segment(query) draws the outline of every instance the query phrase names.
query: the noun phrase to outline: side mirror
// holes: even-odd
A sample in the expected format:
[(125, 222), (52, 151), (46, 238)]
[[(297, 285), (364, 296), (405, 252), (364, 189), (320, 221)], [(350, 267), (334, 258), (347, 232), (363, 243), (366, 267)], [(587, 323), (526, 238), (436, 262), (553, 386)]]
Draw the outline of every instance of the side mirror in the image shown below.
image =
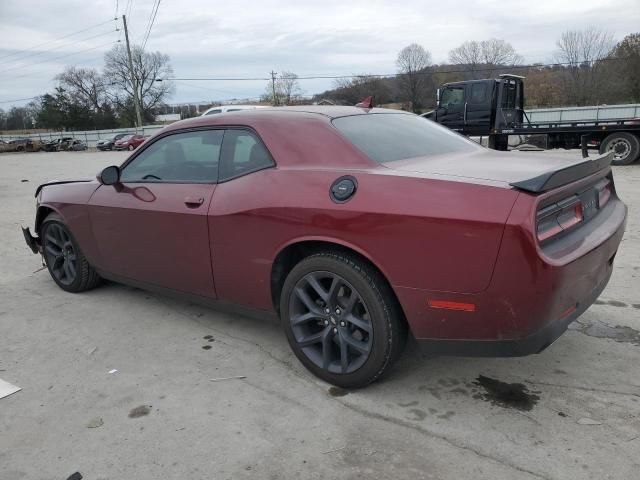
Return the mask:
[(120, 182), (120, 170), (118, 166), (108, 166), (101, 171), (97, 176), (97, 180), (104, 185), (114, 185)]

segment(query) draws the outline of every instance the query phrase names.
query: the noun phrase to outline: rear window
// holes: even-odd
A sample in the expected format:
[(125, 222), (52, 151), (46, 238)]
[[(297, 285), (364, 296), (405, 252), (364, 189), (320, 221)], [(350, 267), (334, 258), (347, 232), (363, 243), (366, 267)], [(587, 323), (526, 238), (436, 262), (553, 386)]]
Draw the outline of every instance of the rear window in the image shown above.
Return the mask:
[(376, 162), (383, 163), (416, 157), (438, 155), (448, 153), (458, 153), (471, 152), (481, 148), (479, 145), (431, 121), (415, 115), (407, 114), (365, 114), (337, 118), (333, 120), (333, 125), (359, 149)]

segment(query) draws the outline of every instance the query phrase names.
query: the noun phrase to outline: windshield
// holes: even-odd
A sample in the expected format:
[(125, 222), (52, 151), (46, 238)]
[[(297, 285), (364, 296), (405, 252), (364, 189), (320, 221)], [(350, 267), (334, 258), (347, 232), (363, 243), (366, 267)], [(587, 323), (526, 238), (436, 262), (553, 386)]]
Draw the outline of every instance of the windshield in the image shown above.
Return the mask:
[(482, 147), (450, 130), (421, 117), (409, 114), (397, 114), (375, 114), (357, 115), (337, 118), (333, 120), (333, 125), (359, 149), (376, 162), (383, 163), (416, 157), (437, 155), (447, 153), (460, 153), (476, 151)]

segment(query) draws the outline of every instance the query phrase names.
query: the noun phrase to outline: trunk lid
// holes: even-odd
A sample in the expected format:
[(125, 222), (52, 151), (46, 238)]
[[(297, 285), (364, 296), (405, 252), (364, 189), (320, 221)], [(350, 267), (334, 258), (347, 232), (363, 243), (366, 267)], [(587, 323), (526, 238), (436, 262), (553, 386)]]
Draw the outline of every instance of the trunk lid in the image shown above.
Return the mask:
[(501, 182), (522, 190), (534, 193), (541, 193), (578, 180), (598, 171), (609, 167), (612, 157), (611, 153), (590, 158), (569, 158), (559, 155), (551, 155), (520, 152), (503, 152), (487, 150), (481, 150), (476, 153), (448, 154), (414, 158), (384, 163), (385, 167), (401, 172), (408, 172), (465, 178), (470, 181), (479, 180)]

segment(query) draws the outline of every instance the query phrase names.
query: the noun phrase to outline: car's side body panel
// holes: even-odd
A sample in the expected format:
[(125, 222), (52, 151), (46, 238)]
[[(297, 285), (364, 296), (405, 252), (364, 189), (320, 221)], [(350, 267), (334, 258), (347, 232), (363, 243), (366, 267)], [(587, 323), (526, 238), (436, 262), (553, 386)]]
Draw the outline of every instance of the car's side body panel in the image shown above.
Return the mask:
[(332, 182), (342, 174), (338, 171), (326, 170), (314, 171), (284, 168), (264, 170), (218, 186), (211, 207), (209, 224), (213, 255), (214, 277), (221, 298), (262, 308), (271, 308), (270, 278), (272, 263), (282, 248), (298, 241), (317, 239), (349, 246), (370, 259), (386, 276), (392, 286), (473, 293), (484, 290), (489, 284), (506, 219), (517, 196), (515, 191), (504, 189), (496, 192), (490, 187), (461, 184), (454, 190), (444, 181), (391, 176), (367, 171), (351, 172), (358, 182), (357, 192), (349, 202), (339, 205), (330, 199), (329, 193)]
[[(138, 184), (132, 183), (118, 186), (100, 186), (90, 199), (88, 209), (95, 240), (99, 254), (97, 268), (120, 276), (184, 292), (211, 297), (216, 297), (211, 270), (210, 245), (207, 224), (207, 210), (216, 186), (211, 184), (169, 184), (155, 183)], [(197, 206), (184, 204), (187, 198), (202, 200)]]
[(35, 233), (39, 232), (40, 223), (45, 219), (43, 213), (49, 209), (61, 216), (80, 245), (82, 245), (83, 251), (90, 263), (98, 263), (99, 257), (89, 218), (87, 205), (91, 196), (100, 184), (96, 181), (81, 182), (50, 184), (39, 190), (38, 196), (39, 210), (35, 227)]

